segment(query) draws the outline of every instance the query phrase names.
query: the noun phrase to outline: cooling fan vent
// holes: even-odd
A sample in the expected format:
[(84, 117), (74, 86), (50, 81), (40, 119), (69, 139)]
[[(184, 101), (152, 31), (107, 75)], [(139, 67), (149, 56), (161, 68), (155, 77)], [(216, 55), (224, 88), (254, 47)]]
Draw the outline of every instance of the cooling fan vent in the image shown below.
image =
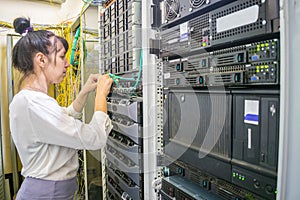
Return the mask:
[(179, 0), (165, 0), (166, 16), (166, 20), (171, 21), (175, 19), (179, 14), (180, 5)]
[(204, 4), (206, 0), (190, 0), (190, 3), (191, 7), (195, 8), (199, 8), (200, 7)]

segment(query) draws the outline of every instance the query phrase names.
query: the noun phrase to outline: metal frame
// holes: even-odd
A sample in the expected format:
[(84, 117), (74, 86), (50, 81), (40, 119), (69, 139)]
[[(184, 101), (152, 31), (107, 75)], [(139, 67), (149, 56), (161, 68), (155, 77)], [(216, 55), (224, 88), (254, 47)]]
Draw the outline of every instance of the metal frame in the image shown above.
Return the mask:
[[(88, 175), (87, 177), (88, 165), (87, 154), (88, 150), (83, 150), (84, 162), (84, 169), (85, 175), (84, 173), (85, 190), (85, 200), (88, 200), (89, 198), (88, 192), (89, 187), (88, 182)], [(86, 81), (85, 77), (86, 73), (86, 68), (84, 67), (82, 67), (81, 72), (81, 87), (82, 85), (82, 88)], [(82, 114), (82, 121), (84, 121), (85, 123), (86, 117), (85, 113), (86, 108), (84, 108)], [(85, 40), (85, 43), (92, 42), (100, 42), (97, 40), (88, 39), (90, 40)], [(83, 55), (84, 53), (84, 49), (81, 47), (80, 51), (83, 51), (79, 54)], [(81, 66), (84, 66), (84, 60), (82, 57), (81, 62)], [(88, 102), (88, 99), (87, 100)]]
[[(102, 199), (105, 200), (107, 199), (106, 192), (107, 187), (106, 182), (106, 175), (107, 177), (106, 170), (106, 153), (104, 148), (102, 148), (101, 151), (101, 167), (102, 185)], [(102, 6), (98, 6), (98, 14), (99, 12), (98, 19), (98, 31), (99, 37), (101, 34), (101, 27), (102, 19), (101, 14), (103, 13), (104, 9)], [(101, 48), (99, 48), (99, 73), (102, 74), (105, 72), (105, 68), (102, 64), (101, 57)], [(99, 45), (101, 45), (100, 40), (99, 38)]]
[(299, 101), (300, 97), (300, 89), (299, 91), (300, 80), (298, 76), (300, 72), (299, 66), (300, 60), (298, 53), (299, 52), (300, 30), (300, 23), (296, 19), (297, 14), (300, 12), (300, 0), (280, 0), (280, 16), (281, 38), (281, 59), (280, 94), (280, 126), (278, 176), (277, 185), (278, 190), (277, 199), (282, 199), (289, 200), (298, 199), (300, 196), (300, 191), (298, 187), (299, 178), (300, 158), (297, 154), (299, 147), (300, 136), (298, 132), (300, 128), (298, 113), (300, 109)]
[[(17, 161), (17, 153), (15, 145), (13, 141), (12, 137), (10, 137), (11, 154), (12, 164), (13, 184), (13, 188), (14, 194), (17, 193), (17, 192), (19, 188), (19, 179)], [(7, 77), (8, 97), (8, 107), (14, 96), (13, 80), (12, 75), (13, 74), (12, 63), (11, 59), (7, 59)], [(11, 56), (13, 45), (13, 36), (15, 35), (7, 35), (7, 58), (11, 58)]]
[[(2, 112), (2, 98), (3, 98), (2, 94), (2, 90), (0, 90), (0, 132), (1, 138), (0, 143), (0, 199), (2, 196), (5, 200), (6, 197), (5, 192), (5, 177), (4, 173), (3, 158), (3, 150), (2, 152), (3, 147), (2, 134), (3, 136), (2, 127), (2, 117), (3, 119)], [(0, 88), (2, 88), (2, 82), (0, 82)], [(1, 188), (1, 186), (2, 186), (4, 187)], [(1, 76), (1, 72), (0, 74)]]
[(142, 30), (143, 66), (143, 130), (144, 136), (143, 140), (144, 178), (144, 199), (158, 199), (158, 195), (156, 192), (157, 186), (159, 186), (161, 177), (161, 170), (158, 166), (157, 158), (161, 150), (161, 143), (160, 139), (162, 135), (162, 101), (161, 103), (162, 95), (162, 75), (159, 62), (157, 64), (157, 59), (155, 55), (150, 55), (150, 38), (155, 39), (156, 30), (151, 29), (152, 18), (151, 7), (151, 1), (147, 0), (142, 0)]

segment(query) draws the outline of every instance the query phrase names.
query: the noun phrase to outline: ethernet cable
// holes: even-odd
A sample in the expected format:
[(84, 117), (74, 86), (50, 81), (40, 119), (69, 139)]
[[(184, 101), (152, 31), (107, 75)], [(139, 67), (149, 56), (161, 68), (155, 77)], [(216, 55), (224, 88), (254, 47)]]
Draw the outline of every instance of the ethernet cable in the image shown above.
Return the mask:
[[(138, 76), (136, 81), (134, 85), (130, 90), (133, 91), (137, 88), (141, 78), (142, 73), (143, 57), (143, 53), (141, 49), (140, 56), (140, 62)], [(110, 76), (118, 88), (119, 86), (119, 80), (129, 81), (133, 81), (136, 79), (132, 78), (127, 78), (123, 77), (113, 74), (109, 73), (108, 75)]]

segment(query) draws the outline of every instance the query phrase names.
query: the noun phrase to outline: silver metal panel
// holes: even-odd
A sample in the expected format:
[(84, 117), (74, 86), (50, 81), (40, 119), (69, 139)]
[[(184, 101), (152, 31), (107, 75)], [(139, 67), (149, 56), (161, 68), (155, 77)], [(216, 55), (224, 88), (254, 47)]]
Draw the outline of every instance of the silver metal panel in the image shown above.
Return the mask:
[(143, 150), (144, 154), (144, 199), (158, 199), (158, 195), (155, 191), (160, 183), (161, 177), (161, 171), (157, 165), (157, 156), (161, 154), (161, 140), (160, 140), (162, 133), (162, 93), (161, 89), (162, 85), (162, 70), (159, 65), (155, 56), (150, 54), (149, 48), (150, 46), (149, 40), (150, 38), (154, 39), (156, 31), (151, 29), (151, 25), (153, 17), (152, 14), (151, 1), (143, 0), (142, 3), (142, 36), (143, 58), (143, 130), (144, 135), (143, 142), (144, 146)]
[(296, 19), (300, 12), (300, 0), (281, 0), (280, 3), (281, 49), (281, 78), (280, 111), (280, 125), (279, 148), (278, 181), (277, 179), (278, 189), (277, 199), (283, 199), (287, 200), (300, 199), (299, 181), (300, 157), (298, 157), (300, 136), (299, 133), (300, 126), (299, 119), (299, 114), (300, 106), (299, 102), (300, 98), (300, 92), (299, 88), (300, 82), (299, 76), (300, 70), (299, 66), (300, 60), (299, 54), (300, 32), (300, 21)]

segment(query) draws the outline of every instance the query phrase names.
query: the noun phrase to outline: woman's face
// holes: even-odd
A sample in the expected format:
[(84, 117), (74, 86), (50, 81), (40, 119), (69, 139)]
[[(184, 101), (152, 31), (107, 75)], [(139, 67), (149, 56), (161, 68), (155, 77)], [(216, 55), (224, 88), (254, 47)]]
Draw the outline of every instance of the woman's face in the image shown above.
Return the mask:
[(53, 37), (50, 39), (53, 45), (55, 46), (50, 50), (49, 60), (47, 68), (45, 68), (45, 73), (47, 80), (48, 83), (53, 84), (61, 83), (66, 75), (67, 69), (69, 66), (69, 64), (66, 58), (66, 51), (62, 43), (58, 38)]

